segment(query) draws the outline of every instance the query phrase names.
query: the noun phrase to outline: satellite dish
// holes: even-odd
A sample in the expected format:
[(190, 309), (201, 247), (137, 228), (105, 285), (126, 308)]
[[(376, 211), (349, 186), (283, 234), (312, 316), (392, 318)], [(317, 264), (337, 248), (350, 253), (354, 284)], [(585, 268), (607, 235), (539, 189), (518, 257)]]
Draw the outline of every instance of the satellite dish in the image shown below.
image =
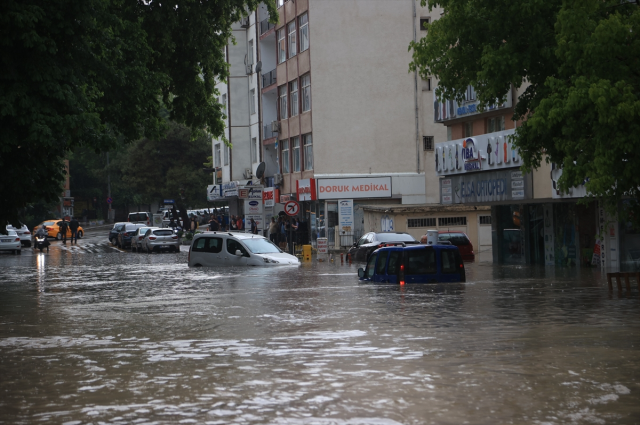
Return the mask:
[(258, 166), (256, 170), (256, 176), (258, 179), (262, 179), (264, 175), (265, 169), (265, 163), (263, 162), (261, 162)]
[(258, 73), (261, 71), (262, 65), (261, 61), (258, 61), (256, 64), (255, 68), (255, 72)]

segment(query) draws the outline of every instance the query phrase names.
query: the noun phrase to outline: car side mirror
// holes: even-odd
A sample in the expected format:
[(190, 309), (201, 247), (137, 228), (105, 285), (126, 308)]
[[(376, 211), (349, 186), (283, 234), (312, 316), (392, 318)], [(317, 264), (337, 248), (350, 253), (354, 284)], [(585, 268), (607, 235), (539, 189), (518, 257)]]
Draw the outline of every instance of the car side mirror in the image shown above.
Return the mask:
[(243, 256), (242, 251), (241, 253), (241, 249), (240, 251), (239, 249), (235, 251), (235, 255), (238, 256)]
[(365, 276), (364, 269), (362, 268), (358, 268), (358, 274), (359, 278), (363, 278)]
[(353, 243), (353, 247), (357, 247), (358, 246), (358, 242), (357, 241)]

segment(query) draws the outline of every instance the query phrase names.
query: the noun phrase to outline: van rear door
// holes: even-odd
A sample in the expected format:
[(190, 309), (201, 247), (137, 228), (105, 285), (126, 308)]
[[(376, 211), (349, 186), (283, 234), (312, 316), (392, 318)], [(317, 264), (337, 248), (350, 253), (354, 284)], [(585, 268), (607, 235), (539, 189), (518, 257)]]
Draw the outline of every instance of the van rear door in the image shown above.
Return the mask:
[(437, 270), (436, 253), (434, 247), (426, 246), (422, 249), (405, 249), (404, 261), (405, 269), (404, 275), (406, 283), (435, 283), (439, 282)]

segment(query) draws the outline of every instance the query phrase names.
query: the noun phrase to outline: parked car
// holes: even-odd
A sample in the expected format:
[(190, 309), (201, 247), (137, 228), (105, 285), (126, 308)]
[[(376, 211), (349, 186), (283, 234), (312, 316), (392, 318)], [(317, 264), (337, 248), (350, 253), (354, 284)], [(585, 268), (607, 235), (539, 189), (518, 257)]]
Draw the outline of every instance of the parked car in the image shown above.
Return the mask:
[[(47, 220), (39, 224), (38, 226), (45, 225), (47, 229), (47, 234), (49, 238), (54, 238), (58, 240), (62, 240), (62, 234), (60, 231), (59, 227), (63, 219), (50, 219), (52, 220)], [(80, 226), (78, 228), (78, 238), (82, 238), (84, 234), (84, 229)], [(71, 231), (68, 226), (66, 234), (67, 238), (71, 238)]]
[(157, 227), (152, 227), (142, 226), (144, 227), (139, 227), (131, 238), (131, 242), (130, 244), (132, 252), (134, 251), (139, 252), (142, 248), (142, 244), (147, 230), (152, 229), (157, 229)]
[(466, 282), (466, 274), (463, 262), (458, 248), (452, 245), (419, 245), (405, 246), (399, 244), (394, 246), (384, 247), (375, 251), (369, 256), (366, 268), (358, 268), (358, 275), (361, 281), (395, 284), (416, 283), (439, 283)]
[(141, 223), (146, 225), (149, 226), (152, 224), (153, 218), (151, 213), (149, 212), (134, 212), (128, 214), (128, 222), (131, 223)]
[(188, 263), (189, 267), (208, 266), (206, 267), (219, 266), (299, 266), (300, 262), (296, 256), (285, 253), (268, 239), (262, 236), (243, 233), (204, 232), (195, 235), (189, 250)]
[(471, 243), (469, 238), (464, 232), (454, 231), (439, 231), (438, 236), (438, 242), (448, 241), (453, 245), (458, 247), (463, 260), (467, 262), (475, 262), (475, 255), (472, 243)]
[(9, 224), (6, 226), (6, 230), (13, 230), (17, 233), (20, 238), (22, 246), (29, 247), (31, 246), (31, 233), (26, 225), (21, 223), (21, 225), (19, 228)]
[(0, 251), (11, 251), (12, 254), (21, 254), (21, 240), (18, 234), (15, 230), (5, 230), (5, 234), (0, 234)]
[(120, 230), (117, 235), (117, 246), (121, 248), (125, 249), (131, 245), (131, 240), (135, 233), (137, 229), (141, 227), (145, 227), (146, 225), (142, 223), (126, 223)]
[(117, 238), (118, 234), (127, 223), (128, 222), (117, 222), (110, 231), (108, 236), (109, 240), (112, 244), (112, 245), (116, 245), (117, 243)]
[(165, 250), (178, 252), (180, 248), (180, 244), (178, 236), (174, 233), (172, 229), (152, 228), (146, 232), (142, 242), (142, 247), (147, 253), (151, 253), (155, 251), (161, 251)]
[(415, 238), (407, 233), (401, 232), (383, 232), (379, 233), (375, 232), (370, 232), (361, 237), (359, 241), (355, 243), (348, 251), (353, 261), (366, 261), (370, 253), (388, 244), (398, 242), (402, 242), (406, 245), (420, 243)]

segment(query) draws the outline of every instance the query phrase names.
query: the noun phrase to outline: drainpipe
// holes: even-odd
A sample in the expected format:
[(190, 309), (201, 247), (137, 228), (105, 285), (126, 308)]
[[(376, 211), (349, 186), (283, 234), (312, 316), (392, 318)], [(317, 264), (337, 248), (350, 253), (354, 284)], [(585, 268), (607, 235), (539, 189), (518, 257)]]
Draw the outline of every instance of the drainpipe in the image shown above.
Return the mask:
[[(418, 75), (417, 68), (414, 72), (414, 94), (415, 116), (415, 126), (416, 148), (416, 173), (420, 175), (420, 159), (419, 136), (419, 116), (418, 93)], [(413, 8), (413, 38), (414, 44), (417, 40), (416, 17), (417, 14), (416, 9), (416, 0), (410, 0), (412, 4)]]

